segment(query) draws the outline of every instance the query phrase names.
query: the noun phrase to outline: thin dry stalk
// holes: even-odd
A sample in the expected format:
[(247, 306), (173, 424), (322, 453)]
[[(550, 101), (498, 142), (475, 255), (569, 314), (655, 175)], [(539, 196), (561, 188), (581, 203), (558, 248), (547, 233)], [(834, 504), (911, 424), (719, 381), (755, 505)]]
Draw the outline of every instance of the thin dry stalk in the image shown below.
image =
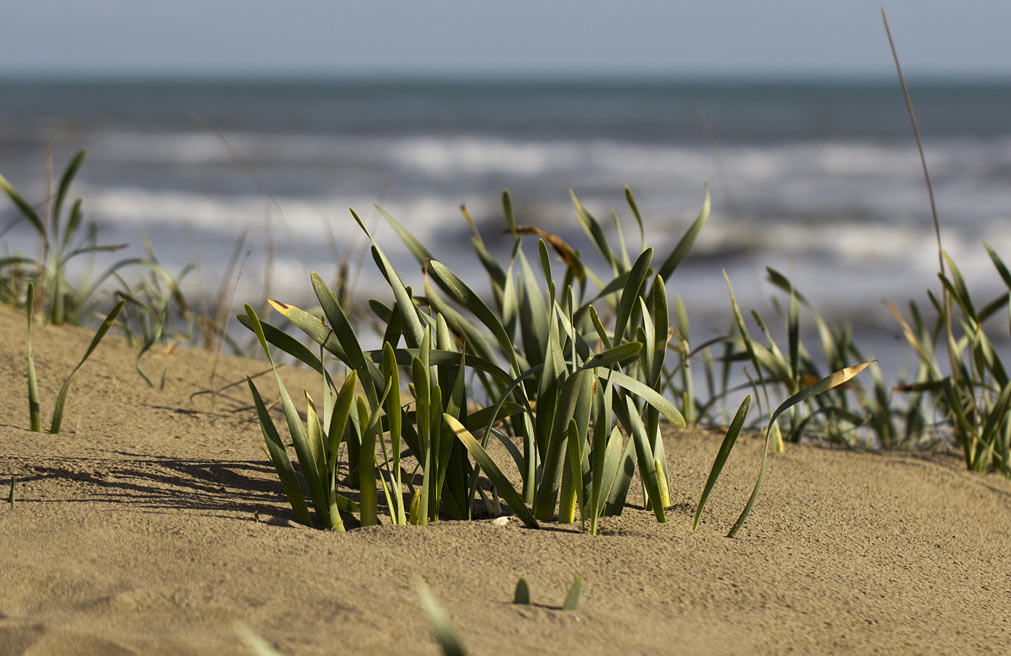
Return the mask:
[[(921, 135), (909, 91), (903, 74), (885, 10), (881, 8), (882, 19), (903, 93), (917, 145), (926, 185), (936, 237), (939, 266), (939, 274), (943, 277), (946, 272), (938, 217), (931, 179), (925, 156)], [(957, 351), (953, 332), (951, 306), (951, 296), (947, 287), (942, 285), (943, 296), (942, 300), (946, 334), (946, 344), (950, 369), (950, 376), (954, 385), (958, 376)]]

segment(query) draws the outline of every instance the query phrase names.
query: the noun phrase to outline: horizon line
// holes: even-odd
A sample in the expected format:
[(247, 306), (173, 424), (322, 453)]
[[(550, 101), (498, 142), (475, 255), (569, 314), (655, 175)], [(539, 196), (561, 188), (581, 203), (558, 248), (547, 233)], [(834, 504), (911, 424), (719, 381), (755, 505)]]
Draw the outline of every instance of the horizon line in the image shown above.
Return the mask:
[[(895, 82), (895, 71), (778, 71), (772, 72), (723, 70), (707, 72), (634, 72), (540, 71), (536, 72), (506, 71), (483, 72), (471, 71), (338, 71), (287, 70), (263, 71), (233, 70), (158, 70), (144, 71), (82, 70), (0, 71), (0, 83), (140, 83), (147, 82), (180, 83), (353, 83), (402, 84), (456, 83), (463, 85), (554, 84), (596, 84), (620, 86), (624, 84), (744, 84), (867, 84)], [(915, 71), (906, 74), (927, 83), (967, 84), (1011, 82), (1011, 72), (983, 72)]]

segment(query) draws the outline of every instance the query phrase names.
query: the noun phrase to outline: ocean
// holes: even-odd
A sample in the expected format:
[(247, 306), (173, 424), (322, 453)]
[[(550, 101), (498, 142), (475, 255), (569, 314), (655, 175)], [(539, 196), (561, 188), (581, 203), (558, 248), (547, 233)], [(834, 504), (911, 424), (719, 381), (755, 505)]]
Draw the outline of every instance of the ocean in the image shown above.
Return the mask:
[[(241, 234), (247, 251), (235, 302), (259, 305), (266, 290), (279, 299), (306, 302), (311, 270), (333, 280), (340, 261), (351, 261), (360, 299), (386, 292), (348, 207), (361, 213), (407, 282), (420, 281), (420, 269), (372, 206), (379, 204), (411, 229), (437, 257), (466, 278), (485, 280), (469, 244), (470, 230), (458, 207), (465, 203), (486, 239), (507, 254), (500, 200), (501, 190), (510, 189), (520, 222), (556, 233), (586, 255), (593, 249), (576, 222), (569, 190), (612, 232), (614, 210), (628, 242), (637, 248), (640, 235), (624, 199), (624, 185), (631, 186), (645, 221), (645, 241), (662, 255), (671, 249), (700, 209), (707, 183), (714, 199), (711, 220), (667, 289), (684, 297), (696, 334), (716, 334), (726, 329), (730, 305), (721, 270), (727, 270), (742, 306), (769, 309), (765, 266), (785, 273), (826, 318), (849, 322), (881, 352), (897, 344), (897, 329), (880, 300), (926, 302), (925, 290), (938, 287), (935, 236), (918, 155), (898, 81), (740, 80), (701, 81), (474, 80), (8, 80), (0, 81), (0, 172), (35, 203), (45, 196), (46, 148), (51, 145), (57, 175), (77, 149), (89, 152), (74, 189), (105, 243), (130, 242), (130, 253), (141, 254), (145, 238), (170, 272), (198, 262), (187, 283), (214, 291)], [(981, 243), (985, 240), (1011, 261), (1011, 82), (984, 81), (909, 80), (935, 189), (944, 245), (981, 299), (1003, 289)], [(26, 226), (17, 227), (2, 238), (6, 252), (35, 250)], [(0, 226), (15, 216), (12, 205), (0, 201)]]

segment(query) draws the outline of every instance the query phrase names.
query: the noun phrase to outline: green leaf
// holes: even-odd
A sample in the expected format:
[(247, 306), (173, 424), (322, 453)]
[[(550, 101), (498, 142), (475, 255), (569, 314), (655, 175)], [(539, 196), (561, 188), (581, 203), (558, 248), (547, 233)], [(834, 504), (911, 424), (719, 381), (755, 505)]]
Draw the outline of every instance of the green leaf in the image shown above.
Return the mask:
[(381, 207), (377, 204), (373, 206), (386, 220), (398, 235), (418, 262), (423, 266), (430, 260), (434, 258), (430, 251), (393, 217)]
[(453, 299), (463, 305), (492, 332), (498, 342), (500, 349), (509, 361), (515, 375), (523, 371), (519, 365), (512, 341), (497, 317), (477, 294), (476, 294), (446, 266), (433, 259), (429, 264), (429, 270), (445, 293), (449, 294)]
[(620, 273), (620, 268), (618, 262), (598, 221), (584, 208), (573, 190), (570, 190), (570, 197), (576, 210), (576, 214), (581, 226), (593, 242), (597, 249), (615, 273)]
[(286, 420), (303, 476), (306, 482), (316, 515), (318, 523), (328, 526), (332, 525), (329, 515), (329, 501), (327, 491), (312, 453), (306, 429), (281, 379), (275, 363), (272, 358), (260, 321), (252, 307), (246, 304), (245, 309), (258, 340), (267, 357), (272, 370)]
[(599, 367), (609, 367), (613, 365), (619, 364), (633, 358), (642, 350), (642, 344), (639, 342), (628, 342), (606, 350), (593, 356), (584, 362), (579, 368), (583, 370)]
[[(317, 343), (333, 354), (344, 363), (349, 363), (349, 358), (333, 329), (325, 324), (321, 319), (295, 306), (271, 299), (267, 299), (272, 308), (298, 327)], [(269, 341), (300, 360), (298, 348), (290, 352), (286, 347), (291, 342), (277, 343), (272, 340)], [(248, 329), (253, 330), (249, 317), (239, 320)], [(266, 336), (272, 335), (267, 328), (268, 324), (261, 324)]]
[(86, 155), (86, 150), (80, 150), (76, 155), (68, 166), (61, 178), (52, 212), (54, 234), (58, 234), (59, 230), (59, 222), (63, 205), (70, 186), (76, 174), (82, 165)]
[(427, 275), (424, 282), (425, 298), (431, 308), (444, 317), (446, 321), (463, 340), (467, 349), (485, 361), (492, 362), (497, 361), (493, 349), (494, 342), (492, 342), (478, 330), (476, 326), (441, 298), (431, 284)]
[(659, 523), (665, 522), (665, 515), (654, 457), (642, 420), (631, 398), (626, 396), (626, 401), (629, 424), (628, 429), (635, 442), (635, 448), (639, 471), (648, 496), (648, 501)]
[(645, 238), (643, 220), (630, 188), (626, 185), (625, 192), (626, 200), (632, 212), (637, 224), (640, 236), (640, 250), (645, 250)]
[(33, 226), (42, 239), (48, 241), (45, 225), (42, 220), (31, 205), (26, 201), (20, 195), (7, 180), (4, 176), (0, 175), (0, 188), (5, 192), (21, 213)]
[(750, 512), (758, 495), (764, 475), (772, 432), (772, 428), (779, 416), (788, 409), (811, 398), (840, 385), (850, 380), (875, 361), (870, 361), (838, 370), (802, 390), (785, 401), (773, 412), (766, 430), (766, 435), (760, 471), (752, 492), (744, 509), (727, 536), (732, 538), (736, 536)]
[(575, 415), (579, 396), (583, 393), (584, 383), (592, 384), (592, 377), (586, 369), (576, 372), (567, 379), (561, 388), (555, 408), (548, 445), (544, 455), (541, 478), (536, 495), (534, 514), (539, 519), (547, 521), (554, 518), (559, 484), (566, 451), (568, 422)]
[(597, 334), (605, 349), (611, 349), (611, 341), (593, 305), (589, 305), (588, 308), (591, 321)]
[(705, 504), (715, 484), (718, 479), (742, 429), (751, 404), (751, 397), (749, 394), (741, 404), (721, 444), (698, 504), (693, 523), (692, 529), (696, 531)]
[(659, 269), (658, 274), (664, 281), (668, 280), (676, 268), (687, 255), (709, 217), (711, 206), (711, 199), (708, 185), (706, 185), (704, 201), (700, 213)]
[(307, 526), (312, 526), (307, 506), (295, 472), (274, 424), (258, 391), (251, 379), (247, 376), (247, 382), (253, 398), (262, 434), (268, 450), (268, 454), (276, 470), (284, 491), (295, 514), (296, 521)]
[(324, 313), (346, 356), (345, 362), (351, 367), (358, 371), (359, 376), (371, 404), (374, 404), (375, 388), (383, 386), (383, 378), (378, 370), (365, 356), (351, 323), (332, 290), (328, 287), (319, 275), (314, 272), (310, 276), (314, 291)]
[[(378, 521), (375, 457), (375, 446), (377, 437), (374, 416), (370, 416), (369, 410), (364, 399), (358, 395), (357, 399), (357, 412), (359, 423), (361, 427), (361, 446), (359, 466), (359, 484), (361, 512), (360, 521), (362, 527), (377, 525)], [(379, 411), (378, 403), (375, 412)]]
[(328, 474), (326, 448), (324, 441), (322, 427), (313, 401), (307, 390), (303, 389), (306, 405), (308, 443), (313, 460), (321, 482), (328, 481)]
[(531, 605), (531, 599), (529, 586), (525, 578), (521, 577), (518, 581), (515, 589), (513, 603), (519, 605)]
[(424, 328), (416, 310), (415, 304), (403, 282), (384, 253), (356, 213), (351, 209), (353, 217), (372, 242), (371, 250), (375, 261), (393, 291), (403, 324), (405, 339), (410, 347), (417, 347), (420, 343)]
[(57, 397), (52, 418), (51, 426), (49, 432), (55, 434), (60, 432), (64, 407), (71, 381), (73, 377), (97, 347), (112, 325), (125, 304), (125, 300), (120, 300), (107, 315), (93, 337), (84, 355), (64, 382)]
[[(285, 332), (267, 323), (261, 322), (261, 327), (268, 342), (288, 354), (307, 365), (321, 375), (326, 372), (319, 358), (309, 349), (300, 342)], [(243, 326), (252, 331), (252, 325), (248, 317), (244, 314), (237, 314), (236, 318)], [(317, 319), (312, 318), (313, 322), (325, 328)]]
[(34, 283), (29, 281), (26, 301), (27, 331), (26, 335), (28, 398), (31, 430), (35, 432), (41, 432), (41, 416), (39, 395), (36, 371), (31, 342), (33, 318), (33, 311), (35, 302)]
[(448, 616), (434, 598), (425, 583), (419, 578), (415, 584), (422, 605), (428, 616), (432, 632), (443, 652), (444, 656), (466, 656), (466, 652)]
[(533, 515), (523, 502), (522, 497), (516, 491), (486, 451), (467, 429), (456, 418), (444, 413), (443, 418), (448, 426), (467, 449), (470, 454), (485, 473), (497, 492), (513, 510), (526, 526), (533, 528), (538, 528), (538, 524)]
[(391, 510), (400, 523), (404, 523), (406, 517), (401, 490), (400, 457), (401, 449), (403, 411), (401, 405), (400, 384), (399, 373), (392, 347), (388, 341), (383, 346), (383, 374), (387, 378), (390, 391), (386, 399), (386, 413), (388, 421), (390, 443), (393, 456), (393, 473), (395, 505)]
[(577, 576), (569, 590), (563, 603), (562, 608), (563, 611), (577, 611), (582, 591), (583, 582), (584, 580), (582, 576)]
[(652, 306), (654, 323), (653, 327), (652, 358), (653, 369), (648, 372), (650, 384), (656, 385), (661, 376), (669, 338), (670, 321), (666, 290), (663, 279), (658, 274), (654, 280), (652, 292)]
[(609, 374), (615, 384), (640, 397), (661, 413), (673, 426), (683, 428), (686, 424), (683, 416), (674, 406), (655, 390), (632, 377), (618, 371), (614, 371)]
[(569, 460), (569, 471), (570, 479), (574, 493), (576, 505), (579, 509), (581, 522), (585, 525), (586, 511), (584, 492), (583, 461), (584, 457), (581, 437), (574, 417), (569, 422), (567, 431), (568, 437), (567, 443)]
[(620, 297), (615, 317), (615, 324), (613, 334), (613, 343), (620, 344), (633, 309), (638, 302), (640, 293), (651, 262), (653, 253), (652, 249), (647, 249), (640, 254), (630, 270)]
[(984, 247), (999, 275), (1006, 286), (1011, 290), (1011, 273), (994, 249), (984, 241)]

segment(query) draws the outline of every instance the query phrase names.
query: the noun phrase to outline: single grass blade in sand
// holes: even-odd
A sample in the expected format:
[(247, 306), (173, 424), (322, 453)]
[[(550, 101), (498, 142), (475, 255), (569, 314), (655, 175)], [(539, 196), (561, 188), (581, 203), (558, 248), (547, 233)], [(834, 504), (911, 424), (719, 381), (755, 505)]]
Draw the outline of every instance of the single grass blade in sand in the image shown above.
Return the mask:
[(521, 577), (518, 581), (515, 589), (513, 603), (517, 605), (531, 605), (531, 597), (529, 585), (525, 578)]
[(694, 518), (692, 529), (696, 530), (705, 504), (733, 448), (745, 422), (751, 403), (751, 398), (749, 394), (741, 404), (732, 422), (720, 447), (701, 496), (698, 505)]
[(577, 611), (579, 604), (584, 580), (582, 576), (577, 576), (570, 588), (563, 603), (562, 608), (563, 611)]
[(27, 361), (28, 395), (31, 431), (41, 432), (41, 414), (37, 378), (33, 354), (31, 337), (32, 331), (34, 300), (34, 283), (29, 282), (28, 287), (26, 306), (27, 324)]
[(52, 418), (51, 426), (49, 432), (55, 434), (61, 430), (64, 407), (72, 378), (97, 347), (112, 325), (125, 304), (125, 300), (120, 300), (107, 315), (93, 337), (84, 355), (64, 382), (57, 397)]
[(272, 645), (242, 622), (236, 620), (232, 624), (232, 628), (234, 632), (248, 649), (256, 656), (282, 656), (280, 652), (274, 649)]
[(415, 586), (422, 606), (427, 614), (432, 632), (437, 642), (441, 648), (445, 656), (466, 656), (466, 652), (445, 610), (439, 605), (422, 579), (416, 579)]

